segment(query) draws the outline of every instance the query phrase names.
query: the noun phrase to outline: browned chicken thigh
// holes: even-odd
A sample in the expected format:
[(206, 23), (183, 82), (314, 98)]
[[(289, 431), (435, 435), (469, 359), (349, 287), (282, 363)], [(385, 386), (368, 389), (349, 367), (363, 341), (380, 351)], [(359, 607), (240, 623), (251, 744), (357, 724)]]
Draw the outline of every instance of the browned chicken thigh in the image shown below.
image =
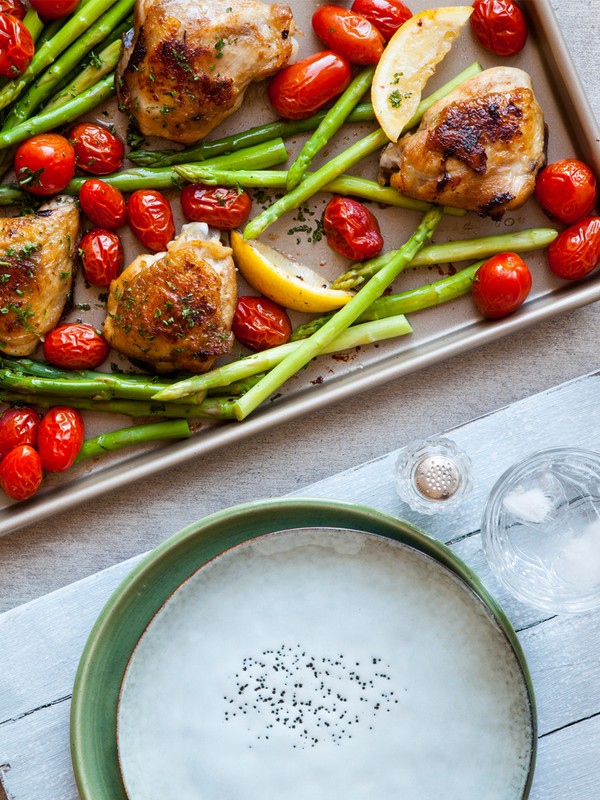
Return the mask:
[(529, 75), (520, 69), (505, 67), (490, 68), (470, 79), (446, 97), (434, 104), (424, 116), (417, 132), (408, 134), (384, 150), (381, 159), (383, 173), (391, 174), (390, 183), (401, 193), (410, 197), (473, 211), (498, 218), (506, 211), (522, 206), (534, 191), (536, 176), (545, 160), (545, 131), (543, 113), (534, 96)]
[(116, 86), (121, 108), (135, 119), (142, 134), (158, 136), (187, 145), (197, 142), (239, 107), (249, 84), (272, 75), (286, 64), (292, 53), (294, 26), (292, 13), (288, 6), (264, 3), (257, 0), (236, 0), (230, 4), (224, 0), (138, 0), (135, 7), (133, 36), (126, 40), (117, 70)]
[(235, 268), (231, 255), (231, 249), (222, 245), (218, 238), (208, 238), (208, 227), (202, 223), (191, 223), (184, 226), (180, 235), (168, 244), (168, 251), (152, 255), (140, 255), (111, 283), (103, 332), (111, 346), (128, 357), (147, 364), (160, 373), (178, 370), (200, 373), (210, 369), (217, 357), (230, 352), (234, 341), (231, 326), (237, 300)]
[(75, 199), (68, 197), (57, 197), (41, 207), (36, 214), (0, 219), (0, 351), (13, 356), (26, 356), (33, 352), (45, 334), (57, 325), (71, 291), (72, 285), (79, 228), (79, 212)]

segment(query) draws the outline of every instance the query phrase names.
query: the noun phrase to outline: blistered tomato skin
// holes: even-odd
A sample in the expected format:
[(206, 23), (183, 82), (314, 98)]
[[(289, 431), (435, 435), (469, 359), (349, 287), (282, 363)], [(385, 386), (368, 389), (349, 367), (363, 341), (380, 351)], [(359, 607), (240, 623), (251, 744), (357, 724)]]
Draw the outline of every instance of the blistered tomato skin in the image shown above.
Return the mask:
[(346, 89), (352, 78), (352, 69), (349, 60), (327, 49), (307, 57), (281, 70), (269, 84), (268, 93), (269, 100), (279, 115), (286, 119), (301, 119), (309, 117)]
[(547, 252), (547, 258), (549, 266), (552, 272), (559, 277), (568, 280), (577, 280), (589, 275), (600, 263), (600, 217), (594, 216), (583, 220), (562, 231), (550, 245)]
[(5, 456), (0, 464), (0, 488), (11, 498), (18, 501), (22, 501), (34, 496), (42, 482), (43, 472), (40, 455), (32, 446), (25, 444), (16, 446)]
[(37, 442), (37, 438), (40, 421), (40, 416), (36, 410), (28, 407), (7, 409), (0, 417), (0, 458), (4, 458), (14, 447), (25, 444), (35, 446)]
[(224, 230), (229, 230), (239, 227), (247, 220), (251, 209), (252, 201), (247, 192), (221, 186), (209, 186), (198, 184), (187, 184), (181, 192), (181, 204), (183, 213), (188, 220), (207, 223), (205, 224)]
[(69, 140), (74, 147), (77, 167), (95, 175), (106, 175), (115, 172), (122, 166), (124, 157), (124, 146), (120, 139), (104, 127), (91, 123), (85, 122), (75, 126), (69, 133)]
[(38, 449), (43, 469), (49, 472), (61, 472), (70, 468), (74, 462), (83, 444), (85, 433), (84, 422), (82, 416), (77, 410), (64, 406), (56, 406), (48, 411), (41, 421), (38, 437)]
[(35, 50), (35, 46), (29, 30), (19, 18), (5, 13), (0, 13), (0, 75), (9, 78), (16, 78), (27, 69), (33, 57)]
[(80, 0), (31, 0), (31, 5), (40, 15), (46, 19), (60, 19), (72, 13), (78, 7)]
[(334, 197), (327, 205), (323, 218), (323, 227), (328, 243), (335, 251), (352, 260), (363, 260), (377, 255), (381, 250), (384, 243), (376, 217), (361, 203), (350, 198), (340, 197)]
[(499, 319), (512, 313), (524, 303), (531, 289), (532, 283), (531, 274), (526, 264), (517, 254), (508, 252), (496, 255), (486, 261), (477, 271), (472, 288), (473, 299), (477, 308), (483, 316), (492, 319)]
[(66, 323), (55, 328), (46, 335), (43, 347), (44, 357), (51, 364), (66, 369), (93, 369), (101, 364), (107, 358), (109, 351), (109, 346), (105, 339), (93, 326), (83, 323)]
[(82, 211), (95, 226), (112, 230), (116, 229), (124, 225), (127, 220), (127, 205), (123, 194), (116, 188), (102, 180), (96, 178), (87, 180), (82, 184), (79, 195), (79, 200)]
[(526, 44), (528, 33), (527, 24), (523, 13), (517, 4), (511, 0), (475, 0), (470, 20), (471, 27), (475, 35), (482, 46), (496, 55), (503, 57), (513, 56), (520, 52)]
[(145, 247), (154, 252), (166, 250), (168, 244), (175, 236), (174, 220), (171, 207), (167, 198), (158, 191), (150, 190), (138, 190), (130, 196), (128, 205), (129, 223), (134, 234)]
[(352, 64), (363, 65), (376, 64), (381, 56), (385, 42), (381, 33), (371, 23), (366, 17), (338, 6), (330, 5), (323, 5), (316, 10), (312, 17), (312, 25), (316, 34), (327, 47), (348, 59)]
[(65, 137), (52, 133), (47, 133), (34, 136), (22, 143), (16, 151), (14, 164), (15, 173), (19, 187), (33, 194), (45, 196), (50, 195), (63, 191), (73, 177), (75, 170), (75, 154), (72, 146)]
[(287, 342), (291, 335), (292, 328), (290, 320), (286, 311), (276, 303), (264, 297), (245, 296), (239, 297), (234, 315), (232, 327), (234, 335), (239, 342), (253, 351), (261, 351)]
[(110, 285), (111, 281), (117, 278), (122, 269), (124, 261), (124, 250), (119, 236), (112, 231), (101, 229), (93, 229), (84, 235), (79, 244), (79, 253), (86, 281), (93, 286), (106, 287)]
[(590, 214), (594, 208), (598, 196), (596, 179), (591, 169), (582, 161), (575, 159), (562, 159), (546, 166), (539, 174), (536, 181), (536, 197), (543, 210), (552, 218), (569, 225)]
[(26, 12), (26, 7), (22, 0), (0, 0), (0, 13), (6, 14), (17, 18), (20, 20), (24, 19)]
[(350, 10), (365, 17), (376, 27), (383, 36), (386, 41), (389, 41), (399, 27), (411, 17), (412, 13), (408, 7), (400, 0), (354, 0)]

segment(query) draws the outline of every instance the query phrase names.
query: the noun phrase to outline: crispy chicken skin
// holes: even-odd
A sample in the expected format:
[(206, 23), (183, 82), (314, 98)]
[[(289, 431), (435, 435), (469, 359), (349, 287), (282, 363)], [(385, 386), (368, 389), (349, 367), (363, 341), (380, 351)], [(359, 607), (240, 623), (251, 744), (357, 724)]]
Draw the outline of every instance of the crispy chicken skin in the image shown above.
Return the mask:
[(60, 196), (43, 205), (36, 214), (0, 219), (0, 351), (13, 356), (26, 356), (33, 352), (45, 334), (57, 325), (71, 291), (75, 264), (75, 251), (79, 230), (79, 211), (74, 198)]
[(168, 244), (168, 251), (152, 255), (139, 255), (110, 286), (107, 313), (103, 328), (104, 335), (113, 348), (134, 360), (143, 362), (159, 373), (181, 370), (194, 373), (201, 373), (211, 368), (216, 358), (231, 351), (233, 340), (231, 326), (237, 300), (235, 269), (230, 248), (223, 246), (218, 238), (208, 238), (208, 227), (202, 223), (191, 223), (184, 226), (180, 235)]
[(258, 0), (236, 0), (230, 4), (224, 0), (138, 0), (135, 7), (133, 37), (127, 36), (117, 69), (116, 88), (122, 109), (135, 118), (142, 134), (159, 136), (189, 146), (204, 137), (223, 120), (239, 108), (249, 84), (272, 75), (285, 65), (292, 54), (294, 24), (289, 6), (263, 3)]
[(470, 79), (446, 97), (434, 104), (424, 116), (417, 132), (408, 134), (384, 150), (381, 160), (381, 169), (391, 175), (391, 184), (401, 193), (410, 197), (473, 211), (496, 218), (505, 212), (522, 206), (534, 191), (536, 175), (545, 161), (545, 131), (543, 113), (534, 96), (529, 75), (520, 69), (505, 67), (490, 68)]

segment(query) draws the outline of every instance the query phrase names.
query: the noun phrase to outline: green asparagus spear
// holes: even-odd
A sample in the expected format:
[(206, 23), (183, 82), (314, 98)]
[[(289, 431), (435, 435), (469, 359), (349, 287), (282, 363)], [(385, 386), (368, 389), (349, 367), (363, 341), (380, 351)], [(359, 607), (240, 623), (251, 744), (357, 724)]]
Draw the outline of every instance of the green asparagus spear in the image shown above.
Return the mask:
[(326, 114), (316, 130), (303, 146), (297, 157), (289, 169), (286, 181), (286, 191), (291, 191), (304, 179), (306, 171), (314, 158), (326, 145), (343, 124), (353, 109), (371, 85), (375, 69), (374, 67), (368, 67), (360, 72), (353, 80), (345, 91)]
[[(491, 256), (497, 253), (510, 251), (523, 252), (545, 248), (557, 237), (558, 231), (551, 228), (538, 228), (466, 240), (458, 240), (424, 247), (410, 266), (430, 266), (435, 264), (462, 261)], [(396, 251), (391, 251), (373, 259), (355, 264), (332, 283), (332, 288), (350, 290), (358, 287), (384, 267)]]
[(104, 433), (84, 441), (76, 459), (77, 463), (87, 458), (99, 456), (112, 451), (122, 449), (126, 447), (171, 439), (179, 439), (188, 438), (191, 434), (189, 423), (185, 420), (178, 419), (164, 422), (142, 424)]
[(44, 22), (33, 8), (29, 8), (24, 16), (23, 23), (31, 35), (34, 43), (38, 41), (44, 27)]

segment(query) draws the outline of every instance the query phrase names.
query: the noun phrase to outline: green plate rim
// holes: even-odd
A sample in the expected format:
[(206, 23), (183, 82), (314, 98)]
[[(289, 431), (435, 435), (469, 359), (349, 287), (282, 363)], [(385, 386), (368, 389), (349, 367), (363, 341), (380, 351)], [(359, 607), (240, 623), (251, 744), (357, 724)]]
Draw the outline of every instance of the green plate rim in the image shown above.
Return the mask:
[(144, 557), (113, 592), (93, 626), (83, 651), (75, 678), (71, 708), (71, 753), (76, 782), (82, 800), (127, 800), (119, 769), (115, 731), (119, 692), (123, 675), (133, 648), (154, 615), (178, 586), (206, 562), (241, 543), (269, 533), (296, 528), (317, 527), (333, 527), (382, 535), (409, 545), (442, 563), (463, 581), (487, 608), (506, 637), (516, 656), (528, 694), (532, 735), (528, 774), (521, 800), (528, 798), (533, 778), (537, 752), (537, 715), (533, 685), (524, 654), (512, 625), (498, 602), (485, 588), (476, 574), (444, 544), (412, 524), (366, 506), (343, 501), (293, 497), (257, 501), (228, 508), (196, 521), (170, 537)]

